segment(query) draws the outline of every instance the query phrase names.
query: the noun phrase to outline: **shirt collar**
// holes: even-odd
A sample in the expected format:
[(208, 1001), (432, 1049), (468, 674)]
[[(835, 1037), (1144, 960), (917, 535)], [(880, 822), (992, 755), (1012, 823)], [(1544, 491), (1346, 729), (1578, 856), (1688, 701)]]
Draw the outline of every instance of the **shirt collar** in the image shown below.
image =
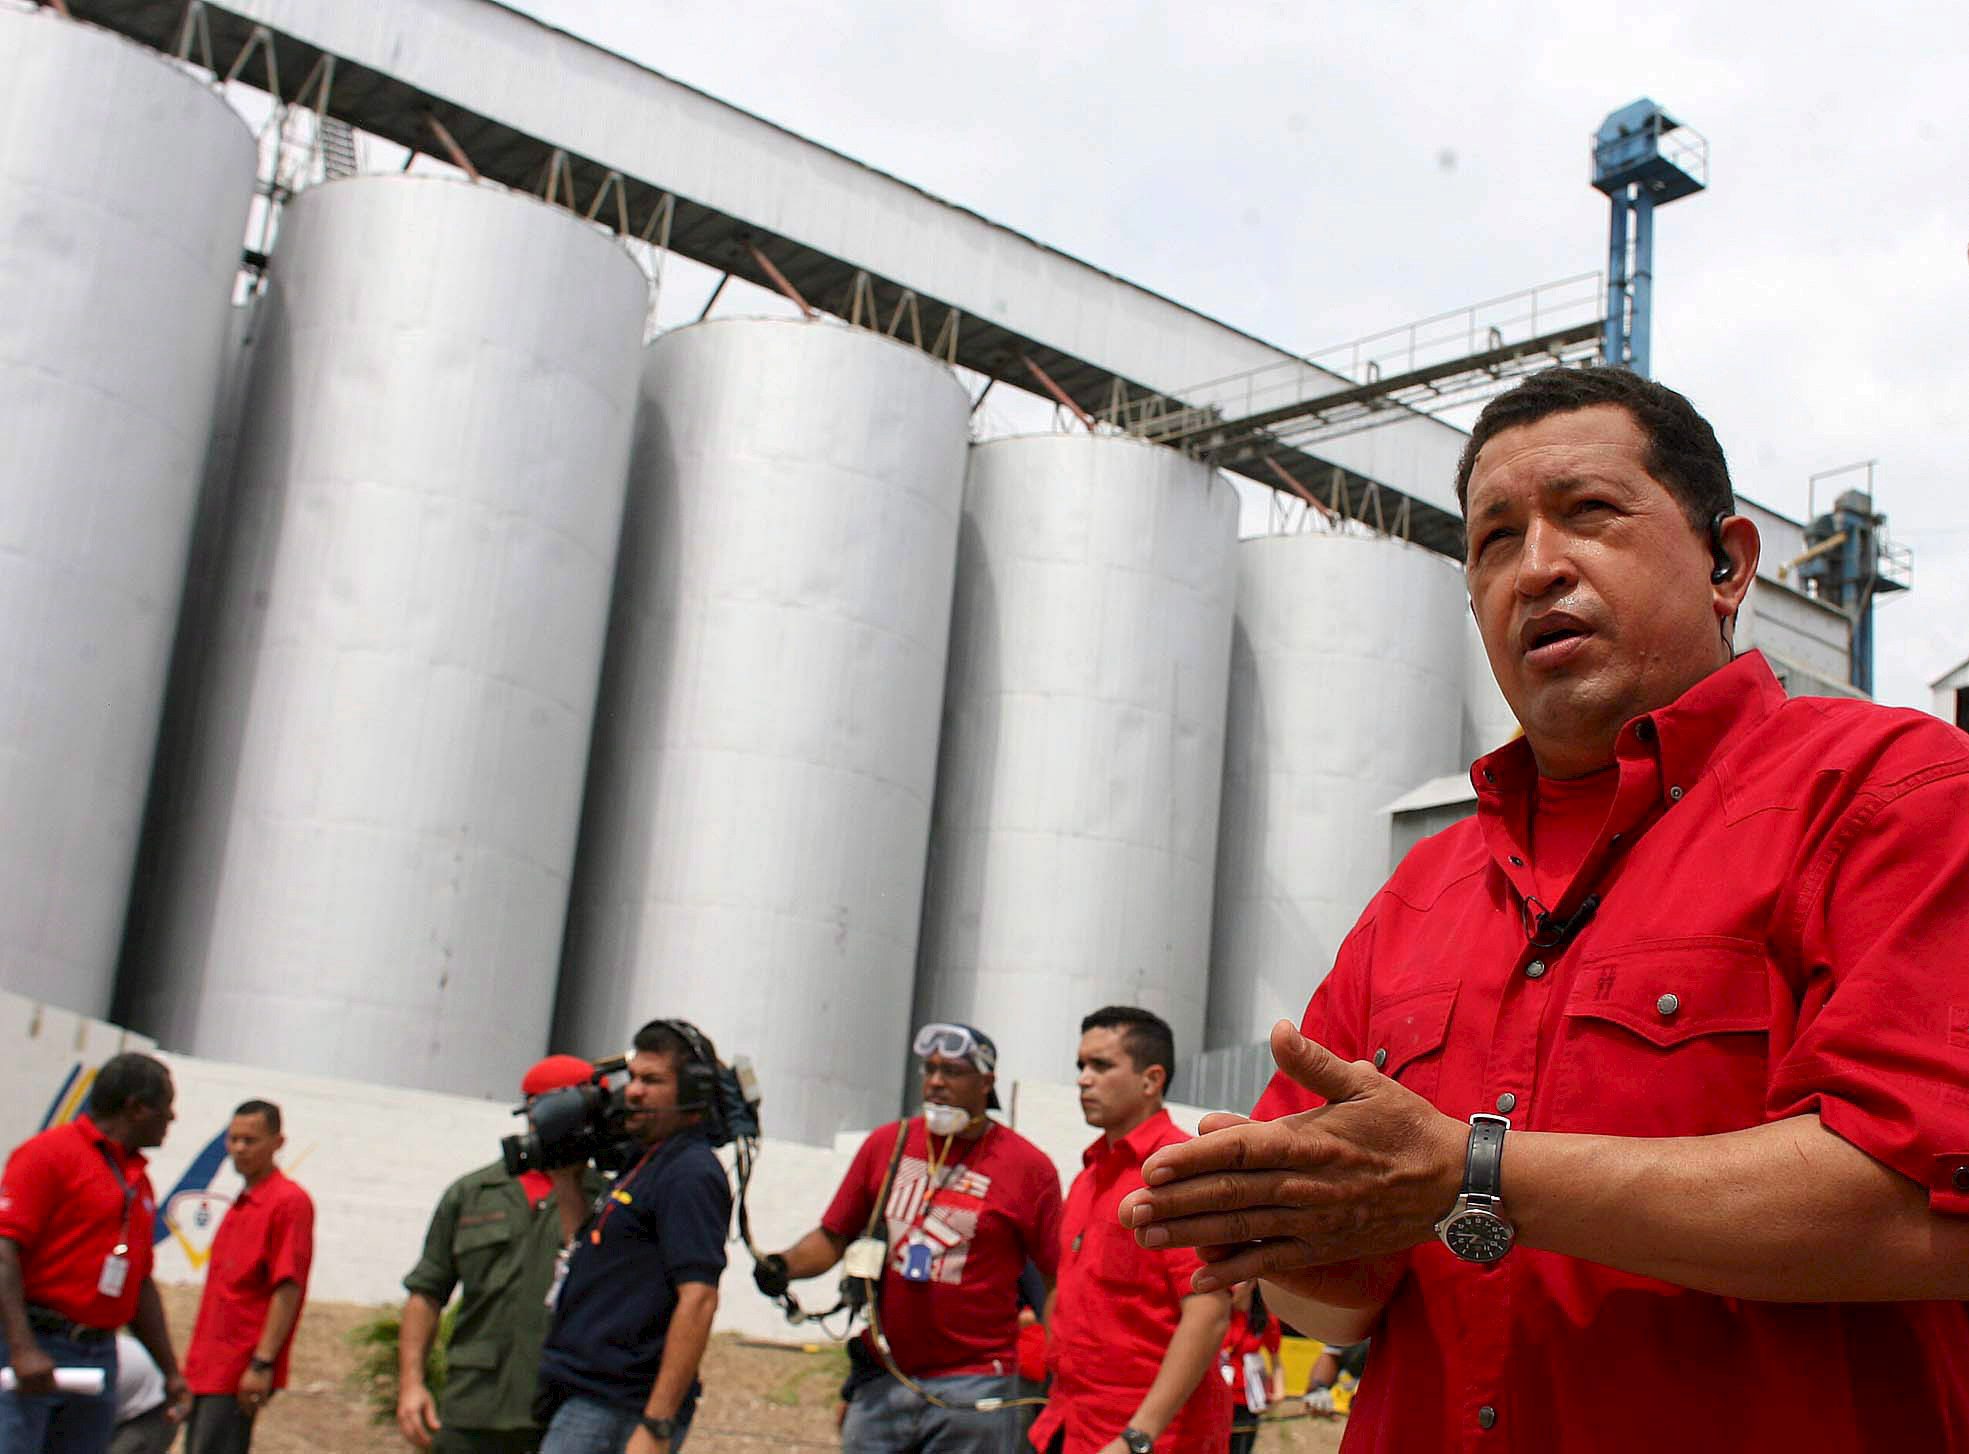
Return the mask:
[(1137, 1167), (1161, 1145), (1164, 1134), (1174, 1125), (1165, 1106), (1159, 1109), (1145, 1121), (1110, 1146), (1106, 1135), (1101, 1136), (1082, 1152), (1083, 1166), (1089, 1166), (1107, 1156), (1125, 1153)]
[(242, 1186), (240, 1191), (233, 1199), (233, 1204), (237, 1205), (264, 1192), (272, 1190), (278, 1182), (285, 1180), (284, 1175), (276, 1165), (258, 1186)]
[(86, 1112), (75, 1115), (73, 1123), (85, 1139), (95, 1146), (108, 1148), (121, 1164), (141, 1168), (147, 1164), (147, 1159), (141, 1152), (130, 1149), (106, 1135)]
[[(1731, 739), (1778, 708), (1785, 699), (1785, 692), (1760, 652), (1748, 651), (1700, 680), (1670, 704), (1629, 720), (1616, 735), (1616, 761), (1653, 757), (1660, 762), (1663, 791), (1691, 786), (1723, 753)], [(1537, 770), (1529, 742), (1521, 736), (1474, 762), (1470, 776), (1480, 804), (1516, 817), (1516, 810), (1535, 789)]]

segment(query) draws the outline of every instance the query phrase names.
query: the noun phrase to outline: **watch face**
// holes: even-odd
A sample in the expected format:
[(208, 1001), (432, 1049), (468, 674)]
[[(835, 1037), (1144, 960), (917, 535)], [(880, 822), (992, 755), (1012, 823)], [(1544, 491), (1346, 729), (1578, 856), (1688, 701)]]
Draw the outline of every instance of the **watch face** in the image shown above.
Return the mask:
[(1444, 1229), (1443, 1240), (1452, 1252), (1461, 1259), (1482, 1263), (1496, 1262), (1510, 1249), (1515, 1232), (1504, 1220), (1487, 1211), (1471, 1210), (1458, 1215)]

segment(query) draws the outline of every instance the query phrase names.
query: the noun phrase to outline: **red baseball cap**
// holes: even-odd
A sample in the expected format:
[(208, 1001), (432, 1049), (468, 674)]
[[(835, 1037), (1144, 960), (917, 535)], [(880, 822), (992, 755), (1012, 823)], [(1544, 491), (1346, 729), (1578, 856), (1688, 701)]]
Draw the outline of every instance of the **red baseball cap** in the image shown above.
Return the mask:
[(589, 1082), (595, 1069), (590, 1063), (576, 1056), (565, 1054), (555, 1054), (542, 1059), (527, 1070), (521, 1081), (521, 1095), (529, 1097)]

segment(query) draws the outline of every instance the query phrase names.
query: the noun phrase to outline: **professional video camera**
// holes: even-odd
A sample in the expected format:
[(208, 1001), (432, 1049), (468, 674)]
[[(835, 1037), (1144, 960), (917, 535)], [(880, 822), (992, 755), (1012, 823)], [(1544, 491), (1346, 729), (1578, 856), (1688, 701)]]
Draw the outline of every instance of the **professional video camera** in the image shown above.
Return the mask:
[[(611, 1174), (627, 1169), (641, 1152), (641, 1146), (626, 1130), (626, 1089), (630, 1078), (626, 1056), (598, 1062), (591, 1079), (584, 1083), (543, 1094), (514, 1112), (530, 1117), (530, 1131), (501, 1139), (502, 1158), (509, 1174), (550, 1170), (592, 1161), (598, 1169)], [(706, 1057), (690, 1060), (680, 1071), (680, 1109), (700, 1109), (713, 1147), (739, 1142), (748, 1159), (760, 1133), (758, 1084), (749, 1060), (738, 1056), (729, 1066)]]
[(509, 1175), (518, 1176), (527, 1171), (545, 1171), (592, 1161), (600, 1170), (611, 1173), (626, 1169), (641, 1148), (626, 1131), (626, 1105), (624, 1093), (629, 1079), (626, 1056), (598, 1062), (589, 1081), (540, 1095), (529, 1104), (515, 1108), (514, 1114), (529, 1117), (528, 1131), (501, 1139), (502, 1160)]

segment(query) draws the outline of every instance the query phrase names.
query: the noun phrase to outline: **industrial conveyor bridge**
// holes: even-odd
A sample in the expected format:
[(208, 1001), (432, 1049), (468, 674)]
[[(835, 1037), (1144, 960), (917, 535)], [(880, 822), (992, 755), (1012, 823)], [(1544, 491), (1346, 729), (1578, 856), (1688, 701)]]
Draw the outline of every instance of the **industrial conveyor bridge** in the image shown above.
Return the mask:
[[(491, 0), (50, 0), (71, 13), (365, 133), (454, 162), (475, 176), (546, 197), (651, 245), (933, 350), (953, 364), (1051, 396), (1087, 423), (1165, 442), (1304, 500), (1329, 518), (1359, 520), (1459, 558), (1463, 547), (1452, 474), (1464, 435), (1423, 412), (1442, 403), (1475, 399), (1539, 365), (1580, 357), (1599, 317), (1560, 318), (1547, 289), (1516, 297), (1525, 317), (1491, 317), (1486, 304), (1371, 340), (1416, 354), (1398, 363), (1360, 346), (1301, 358)], [(1430, 327), (1444, 324), (1468, 346), (1440, 349)], [(340, 147), (328, 124), (323, 152)]]

